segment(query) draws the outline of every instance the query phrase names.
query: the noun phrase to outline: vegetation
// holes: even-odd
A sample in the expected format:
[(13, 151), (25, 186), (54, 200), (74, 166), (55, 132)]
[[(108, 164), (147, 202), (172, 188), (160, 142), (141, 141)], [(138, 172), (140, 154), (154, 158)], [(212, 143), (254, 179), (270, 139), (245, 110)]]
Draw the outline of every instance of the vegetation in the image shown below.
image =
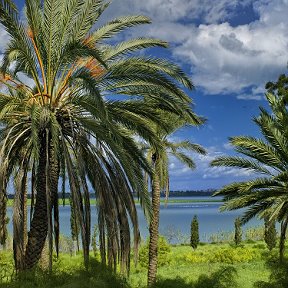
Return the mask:
[(241, 156), (223, 156), (216, 159), (210, 164), (213, 166), (223, 166), (245, 168), (256, 173), (254, 179), (242, 182), (238, 182), (227, 185), (218, 191), (215, 195), (223, 195), (225, 202), (221, 210), (229, 210), (247, 207), (246, 211), (240, 221), (244, 223), (256, 216), (263, 218), (267, 215), (270, 215), (270, 220), (278, 220), (281, 224), (281, 228), (279, 248), (280, 262), (284, 260), (284, 246), (288, 221), (288, 216), (287, 212), (288, 202), (287, 194), (288, 190), (288, 175), (287, 171), (288, 159), (287, 143), (288, 135), (288, 114), (286, 104), (287, 93), (283, 93), (282, 85), (280, 79), (279, 85), (275, 84), (274, 89), (265, 94), (271, 109), (271, 113), (260, 107), (260, 115), (253, 120), (261, 131), (263, 138), (256, 138), (248, 136), (231, 137), (230, 141), (231, 145), (235, 147), (235, 151)]
[(162, 120), (169, 128), (165, 130), (159, 126), (155, 126), (155, 130), (160, 140), (159, 146), (151, 145), (142, 147), (147, 151), (147, 158), (154, 170), (151, 176), (152, 200), (152, 210), (151, 219), (149, 225), (149, 233), (150, 237), (149, 248), (148, 287), (156, 283), (157, 266), (157, 262), (159, 226), (160, 198), (161, 191), (165, 191), (166, 195), (166, 201), (168, 201), (169, 189), (169, 182), (168, 155), (170, 154), (177, 158), (181, 162), (192, 169), (196, 168), (192, 158), (187, 155), (187, 151), (192, 151), (203, 155), (207, 153), (200, 145), (192, 143), (189, 141), (182, 141), (177, 143), (169, 141), (168, 137), (185, 125), (200, 126), (205, 120), (190, 111), (190, 114), (185, 115), (185, 118), (176, 116), (170, 113), (161, 114)]
[(277, 233), (275, 225), (275, 221), (269, 221), (269, 216), (266, 216), (264, 219), (265, 228), (264, 237), (265, 242), (267, 246), (270, 251), (274, 248), (276, 247), (277, 241)]
[[(195, 119), (190, 106), (191, 100), (183, 89), (191, 90), (194, 86), (179, 67), (165, 60), (147, 56), (137, 53), (145, 48), (158, 47), (167, 47), (167, 43), (156, 39), (146, 38), (131, 39), (115, 44), (106, 40), (127, 28), (151, 22), (146, 16), (128, 16), (115, 19), (96, 29), (95, 23), (109, 5), (107, 1), (65, 0), (25, 0), (25, 21), (22, 22), (15, 4), (9, 0), (0, 0), (0, 22), (11, 37), (4, 54), (1, 69), (0, 85), (6, 88), (0, 94), (1, 147), (0, 196), (0, 234), (7, 209), (2, 200), (6, 198), (6, 187), (10, 178), (14, 178), (15, 188), (13, 227), (15, 267), (19, 271), (33, 268), (39, 260), (47, 239), (50, 271), (53, 263), (53, 246), (59, 251), (59, 232), (58, 185), (62, 177), (63, 196), (65, 193), (65, 182), (68, 178), (75, 215), (79, 224), (85, 265), (88, 269), (91, 221), (88, 183), (92, 186), (97, 198), (100, 251), (102, 261), (115, 269), (117, 262), (121, 262), (121, 269), (130, 272), (130, 223), (133, 230), (134, 247), (136, 257), (140, 237), (133, 193), (138, 195), (145, 213), (149, 214), (150, 203), (142, 171), (152, 174), (152, 169), (135, 142), (136, 135), (154, 147), (158, 146), (159, 138), (151, 126), (161, 127), (164, 131), (169, 128), (161, 117), (164, 111), (182, 117)], [(31, 222), (27, 238), (27, 187), (31, 187)], [(30, 79), (29, 86), (20, 79), (23, 74)]]
[(190, 242), (190, 246), (195, 250), (196, 250), (198, 245), (200, 241), (199, 236), (199, 225), (198, 220), (196, 215), (195, 215), (192, 220), (191, 223), (191, 231)]
[(75, 214), (75, 208), (71, 197), (69, 198), (70, 206), (70, 224), (71, 236), (72, 240), (76, 247), (74, 248), (78, 247), (77, 248), (78, 253), (80, 249), (79, 242), (80, 227), (78, 219)]
[[(158, 243), (157, 252), (158, 250), (157, 265), (159, 267), (161, 267), (170, 263), (171, 261), (171, 247), (167, 242), (167, 241), (164, 237), (160, 235), (158, 239)], [(149, 243), (150, 243), (149, 239), (147, 239), (145, 245), (142, 245), (139, 251), (139, 264), (143, 267), (148, 268), (149, 266)]]
[[(262, 287), (285, 287), (287, 278), (283, 272), (287, 267), (283, 264), (282, 266), (277, 263), (277, 271), (274, 263), (277, 258), (276, 254), (270, 252), (263, 241), (250, 244), (244, 242), (242, 247), (238, 247), (228, 244), (210, 244), (200, 245), (196, 251), (192, 250), (190, 246), (183, 246), (169, 247), (170, 251), (163, 265), (159, 266), (158, 273), (158, 279), (154, 287), (200, 288), (215, 287), (221, 288), (232, 287), (247, 288), (258, 287), (255, 283), (263, 285)], [(132, 264), (131, 273), (129, 279), (124, 278), (117, 273), (116, 274), (99, 263), (100, 258), (94, 258), (92, 254), (88, 270), (85, 270), (84, 266), (81, 260), (82, 255), (72, 256), (64, 253), (60, 253), (59, 259), (54, 258), (53, 271), (50, 275), (38, 269), (33, 276), (28, 273), (23, 279), (18, 279), (12, 274), (13, 268), (12, 252), (1, 253), (1, 265), (0, 273), (1, 277), (0, 284), (1, 288), (56, 287), (82, 287), (86, 288), (99, 287), (113, 287), (142, 288), (146, 287), (147, 266), (138, 265), (135, 269)], [(148, 263), (148, 243), (146, 243), (146, 263)]]
[(93, 228), (93, 231), (91, 239), (91, 243), (93, 251), (94, 257), (98, 256), (97, 255), (98, 248), (97, 246), (98, 230), (98, 226), (95, 224)]
[(238, 216), (235, 220), (234, 224), (235, 228), (235, 232), (234, 239), (235, 245), (240, 245), (240, 244), (242, 240), (242, 235), (241, 220)]
[[(165, 60), (144, 55), (143, 49), (155, 47), (166, 48), (167, 43), (157, 39), (147, 38), (136, 38), (117, 43), (110, 39), (127, 28), (150, 23), (150, 19), (140, 15), (119, 17), (97, 28), (96, 23), (110, 4), (103, 0), (25, 0), (24, 21), (12, 0), (0, 0), (0, 23), (9, 35), (10, 40), (4, 51), (0, 74), (0, 245), (5, 248), (7, 240), (7, 205), (11, 205), (7, 191), (8, 181), (13, 180), (14, 187), (13, 208), (13, 258), (11, 251), (2, 251), (0, 258), (0, 287), (141, 287), (148, 268), (148, 287), (247, 287), (249, 276), (257, 287), (287, 287), (287, 268), (284, 259), (286, 234), (288, 225), (288, 141), (288, 77), (281, 75), (276, 83), (268, 82), (266, 96), (271, 112), (260, 107), (260, 115), (253, 120), (260, 130), (262, 138), (246, 136), (231, 137), (229, 141), (239, 155), (219, 157), (211, 162), (212, 166), (236, 167), (253, 171), (255, 178), (227, 185), (214, 194), (224, 196), (223, 210), (247, 208), (242, 217), (235, 220), (234, 246), (229, 244), (200, 245), (198, 221), (195, 215), (191, 224), (190, 244), (194, 251), (186, 247), (171, 247), (163, 237), (159, 237), (159, 211), (161, 193), (165, 193), (167, 203), (169, 192), (168, 154), (171, 154), (191, 169), (196, 167), (189, 152), (205, 154), (205, 148), (188, 141), (174, 142), (169, 139), (181, 126), (200, 126), (206, 121), (193, 112), (191, 99), (187, 93), (193, 89), (192, 81), (179, 67)], [(263, 243), (243, 243), (241, 226), (255, 216), (265, 219), (265, 240), (268, 250)], [(64, 237), (61, 244), (59, 222), (59, 194), (65, 203), (67, 180), (70, 189), (71, 225), (72, 240)], [(139, 251), (140, 235), (134, 195), (138, 196), (140, 203), (149, 222), (149, 240)], [(273, 249), (276, 245), (275, 221), (281, 222), (279, 245), (280, 264), (275, 274), (275, 256)], [(97, 204), (98, 222), (91, 236), (91, 204)], [(130, 273), (131, 253), (137, 265), (138, 251), (140, 267), (133, 268), (130, 280), (124, 277)], [(49, 273), (43, 271), (39, 260), (48, 258)], [(160, 278), (156, 279), (157, 267), (166, 267), (159, 274)], [(148, 191), (148, 178), (152, 192), (152, 206)], [(90, 186), (95, 194), (96, 200), (90, 200)], [(90, 255), (91, 237), (94, 255)], [(62, 183), (62, 194), (57, 190)], [(78, 253), (74, 253), (76, 241)], [(84, 263), (78, 260), (83, 255)], [(29, 204), (31, 215), (27, 214)], [(269, 279), (269, 268), (272, 272)]]

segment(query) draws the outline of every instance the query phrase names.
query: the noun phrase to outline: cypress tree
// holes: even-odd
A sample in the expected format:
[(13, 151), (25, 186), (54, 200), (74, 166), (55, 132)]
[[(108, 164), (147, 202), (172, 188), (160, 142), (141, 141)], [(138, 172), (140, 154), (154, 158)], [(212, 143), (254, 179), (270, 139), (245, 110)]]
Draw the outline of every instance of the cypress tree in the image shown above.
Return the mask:
[(241, 220), (238, 216), (235, 220), (234, 224), (235, 228), (235, 234), (234, 241), (236, 245), (239, 245), (241, 243), (242, 239), (242, 235)]
[(196, 214), (193, 218), (193, 220), (191, 222), (191, 234), (190, 243), (191, 247), (195, 250), (197, 247), (199, 243), (199, 226), (197, 217)]
[(267, 246), (270, 251), (274, 248), (276, 247), (277, 233), (275, 226), (275, 220), (269, 221), (269, 217), (268, 216), (264, 218), (265, 229), (264, 232), (264, 239)]

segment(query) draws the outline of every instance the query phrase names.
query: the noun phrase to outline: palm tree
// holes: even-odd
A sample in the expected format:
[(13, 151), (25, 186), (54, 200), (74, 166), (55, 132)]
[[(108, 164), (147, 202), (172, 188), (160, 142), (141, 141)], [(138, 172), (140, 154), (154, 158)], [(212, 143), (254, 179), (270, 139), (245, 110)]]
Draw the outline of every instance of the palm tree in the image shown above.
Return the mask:
[[(25, 12), (27, 21), (22, 23), (15, 5), (9, 0), (0, 0), (0, 21), (10, 36), (10, 41), (5, 51), (1, 68), (0, 117), (2, 128), (0, 135), (0, 198), (5, 198), (8, 179), (14, 174), (19, 175), (15, 178), (14, 233), (14, 257), (17, 270), (29, 269), (35, 266), (39, 259), (47, 238), (49, 243), (50, 270), (52, 265), (53, 231), (57, 255), (59, 236), (58, 183), (61, 176), (64, 188), (66, 175), (68, 179), (77, 220), (80, 225), (85, 266), (88, 266), (91, 223), (90, 218), (89, 184), (95, 192), (98, 199), (98, 220), (102, 261), (115, 269), (119, 258), (122, 270), (129, 271), (130, 255), (130, 237), (129, 218), (134, 230), (134, 247), (137, 255), (139, 236), (138, 222), (132, 192), (138, 193), (144, 212), (149, 211), (149, 200), (141, 170), (152, 172), (150, 167), (135, 141), (135, 134), (156, 146), (158, 137), (148, 124), (153, 123), (165, 129), (166, 124), (161, 122), (159, 111), (164, 110), (180, 115), (189, 114), (191, 100), (182, 88), (192, 89), (191, 82), (178, 66), (162, 59), (133, 55), (132, 52), (151, 47), (166, 47), (167, 43), (156, 39), (144, 38), (133, 39), (112, 45), (104, 41), (127, 28), (141, 24), (147, 24), (151, 22), (146, 16), (128, 16), (115, 19), (96, 29), (94, 25), (109, 4), (100, 0), (26, 0)], [(31, 209), (31, 222), (26, 248), (24, 239), (25, 187), (31, 181), (32, 204)], [(29, 78), (30, 86), (23, 80), (23, 75)], [(31, 168), (31, 180), (26, 176)]]
[(283, 95), (278, 94), (278, 96), (267, 92), (266, 97), (273, 113), (270, 113), (261, 107), (260, 116), (254, 119), (262, 134), (264, 139), (245, 136), (232, 137), (229, 142), (234, 146), (236, 151), (244, 156), (222, 156), (212, 161), (211, 166), (220, 166), (244, 168), (257, 173), (254, 179), (230, 184), (217, 191), (215, 195), (223, 195), (225, 202), (221, 210), (229, 210), (243, 208), (248, 208), (242, 217), (242, 223), (245, 223), (257, 215), (262, 218), (269, 217), (270, 222), (277, 220), (281, 222), (281, 233), (279, 249), (280, 259), (282, 262), (284, 254), (284, 244), (288, 221), (288, 169), (288, 144), (288, 113), (285, 104)]
[(169, 154), (177, 158), (181, 162), (193, 170), (195, 167), (194, 161), (184, 152), (192, 151), (203, 155), (207, 153), (205, 151), (200, 145), (192, 143), (188, 141), (173, 142), (168, 138), (180, 128), (187, 124), (195, 126), (201, 125), (205, 120), (193, 113), (191, 110), (189, 116), (183, 117), (176, 116), (168, 113), (162, 114), (163, 122), (166, 123), (168, 128), (164, 129), (158, 126), (155, 127), (156, 133), (161, 141), (157, 146), (151, 145), (145, 147), (147, 151), (147, 157), (155, 171), (151, 176), (152, 200), (152, 213), (149, 225), (149, 231), (150, 235), (149, 244), (149, 254), (148, 277), (148, 286), (150, 287), (156, 282), (157, 264), (157, 260), (159, 228), (160, 196), (160, 191), (165, 191), (167, 201), (169, 193), (169, 167), (168, 158)]

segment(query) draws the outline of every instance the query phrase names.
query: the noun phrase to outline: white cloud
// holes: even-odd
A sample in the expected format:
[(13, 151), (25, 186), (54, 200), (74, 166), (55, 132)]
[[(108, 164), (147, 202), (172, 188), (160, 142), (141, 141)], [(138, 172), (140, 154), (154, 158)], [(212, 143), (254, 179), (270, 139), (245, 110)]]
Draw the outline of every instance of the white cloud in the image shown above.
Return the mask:
[[(133, 30), (133, 34), (140, 33), (164, 39), (171, 43), (171, 51), (178, 61), (190, 65), (192, 77), (196, 87), (201, 87), (206, 94), (239, 94), (238, 99), (248, 99), (259, 100), (263, 94), (255, 91), (263, 90), (264, 84), (270, 80), (276, 80), (279, 74), (285, 72), (288, 56), (288, 20), (287, 16), (288, 10), (288, 0), (260, 0), (256, 1), (224, 0), (215, 1), (209, 0), (202, 1), (198, 0), (148, 0), (144, 1), (136, 0), (114, 0), (108, 12), (112, 15), (140, 13), (150, 16), (154, 24), (141, 29)], [(241, 6), (247, 6), (253, 3), (254, 10), (260, 17), (253, 22), (237, 26), (230, 25), (228, 21), (234, 17)], [(200, 16), (202, 25), (194, 25), (195, 21), (199, 21)]]
[(9, 38), (9, 37), (8, 33), (4, 30), (3, 26), (0, 25), (0, 54), (4, 52), (3, 51), (5, 48), (8, 42)]
[(224, 143), (223, 146), (226, 150), (233, 150), (234, 149), (230, 142), (226, 142), (228, 143)]
[[(171, 182), (173, 185), (170, 189), (181, 189), (177, 187), (183, 188), (187, 187), (191, 187), (195, 181), (202, 181), (201, 185), (207, 181), (207, 183), (215, 183), (215, 180), (217, 180), (217, 184), (212, 184), (219, 186), (219, 182), (224, 185), (230, 183), (234, 181), (242, 181), (251, 177), (256, 174), (251, 171), (252, 170), (234, 168), (232, 167), (210, 167), (211, 161), (220, 156), (225, 154), (215, 147), (208, 147), (207, 150), (207, 155), (190, 154), (196, 165), (196, 169), (192, 170), (188, 168), (183, 164), (176, 159), (172, 157), (170, 159), (170, 164), (169, 166)], [(207, 189), (210, 186), (206, 186)]]
[(140, 0), (114, 0), (106, 13), (107, 16), (114, 17), (125, 14), (130, 14), (134, 12), (138, 13), (142, 13), (149, 16), (156, 21), (161, 22), (167, 22), (168, 19), (171, 23), (172, 22), (184, 19), (188, 17), (190, 21), (199, 19), (200, 17), (206, 23), (213, 23), (231, 18), (236, 12), (236, 7), (244, 7), (252, 3), (252, 0), (216, 0), (218, 1), (210, 0), (148, 0), (144, 1)]

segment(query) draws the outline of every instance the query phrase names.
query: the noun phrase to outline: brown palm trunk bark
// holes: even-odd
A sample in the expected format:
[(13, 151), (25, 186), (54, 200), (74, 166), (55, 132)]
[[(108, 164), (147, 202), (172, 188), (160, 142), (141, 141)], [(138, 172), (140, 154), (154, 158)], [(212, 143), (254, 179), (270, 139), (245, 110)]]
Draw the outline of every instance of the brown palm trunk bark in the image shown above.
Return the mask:
[(3, 249), (4, 250), (5, 250), (7, 235), (7, 226), (6, 220), (7, 218), (6, 214), (7, 206), (7, 199), (6, 195), (2, 190), (0, 193), (0, 244), (2, 245)]
[(20, 271), (24, 269), (24, 265), (25, 245), (27, 241), (27, 181), (27, 168), (28, 163), (24, 163), (25, 161), (21, 165), (15, 179), (16, 183), (15, 188), (14, 204), (13, 223), (13, 249), (14, 259), (16, 271)]
[(39, 163), (37, 172), (36, 189), (37, 192), (36, 197), (35, 208), (30, 226), (30, 230), (28, 234), (28, 239), (25, 254), (25, 269), (30, 269), (34, 267), (38, 262), (41, 257), (41, 253), (43, 249), (47, 235), (48, 229), (47, 206), (46, 183), (46, 164), (47, 160), (46, 155), (46, 133), (43, 133), (40, 144), (40, 148)]
[(149, 228), (150, 237), (149, 246), (149, 254), (148, 277), (148, 282), (147, 280), (148, 288), (155, 284), (156, 280), (157, 269), (158, 257), (158, 248), (159, 226), (159, 221), (160, 199), (160, 183), (159, 179), (158, 170), (159, 160), (156, 158), (154, 162), (155, 169), (152, 181), (152, 215)]
[(286, 233), (288, 221), (288, 218), (286, 218), (281, 224), (281, 232), (280, 236), (279, 251), (279, 257), (280, 263), (283, 263), (284, 259), (285, 242), (286, 237)]

